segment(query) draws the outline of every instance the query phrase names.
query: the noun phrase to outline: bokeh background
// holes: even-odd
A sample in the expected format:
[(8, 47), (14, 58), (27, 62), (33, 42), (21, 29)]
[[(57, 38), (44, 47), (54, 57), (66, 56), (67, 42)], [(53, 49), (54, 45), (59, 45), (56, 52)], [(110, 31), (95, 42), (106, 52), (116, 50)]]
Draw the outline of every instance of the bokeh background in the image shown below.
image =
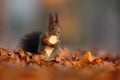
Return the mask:
[(21, 38), (26, 34), (36, 31), (44, 31), (47, 27), (48, 17), (47, 12), (50, 8), (54, 8), (58, 11), (60, 19), (60, 23), (62, 27), (63, 30), (62, 35), (62, 45), (66, 46), (72, 49), (76, 49), (78, 48), (85, 49), (98, 48), (108, 50), (119, 50), (120, 48), (120, 0), (0, 0), (0, 47), (2, 47), (12, 49), (16, 48), (16, 47), (19, 43)]

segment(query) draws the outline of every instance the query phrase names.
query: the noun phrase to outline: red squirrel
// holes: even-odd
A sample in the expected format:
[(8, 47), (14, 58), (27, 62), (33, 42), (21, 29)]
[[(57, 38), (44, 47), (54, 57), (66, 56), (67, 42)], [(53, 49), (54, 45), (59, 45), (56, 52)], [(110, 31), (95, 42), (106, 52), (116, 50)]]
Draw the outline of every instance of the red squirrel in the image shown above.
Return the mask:
[(60, 45), (62, 28), (61, 27), (59, 23), (58, 15), (55, 11), (54, 15), (53, 13), (49, 13), (49, 21), (48, 28), (43, 32), (34, 32), (25, 36), (25, 38), (23, 38), (20, 44), (20, 46), (24, 51), (34, 53), (41, 54), (45, 56), (47, 60), (48, 59), (55, 58), (58, 54), (58, 49)]

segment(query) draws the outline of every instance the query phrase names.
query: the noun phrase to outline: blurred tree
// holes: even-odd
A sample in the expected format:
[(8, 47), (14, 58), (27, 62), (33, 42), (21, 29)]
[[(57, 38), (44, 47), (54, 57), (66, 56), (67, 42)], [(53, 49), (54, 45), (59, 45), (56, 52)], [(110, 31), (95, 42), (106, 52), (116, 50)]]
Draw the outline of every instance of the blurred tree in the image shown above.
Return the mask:
[(9, 27), (10, 31), (12, 40), (14, 40), (14, 43), (20, 42), (19, 41), (24, 35), (34, 31), (40, 31), (41, 25), (42, 27), (41, 23), (42, 19), (42, 13), (43, 15), (42, 10), (43, 6), (42, 8), (42, 3), (39, 2), (41, 1), (35, 0), (9, 0), (8, 3), (9, 16), (10, 28)]
[(88, 39), (87, 37), (88, 43), (86, 44), (89, 44), (93, 46), (103, 47), (101, 48), (106, 49), (119, 49), (120, 45), (120, 31), (119, 33), (120, 27), (119, 28), (120, 24), (120, 14), (117, 12), (119, 12), (119, 8), (117, 7), (120, 7), (120, 5), (118, 5), (119, 0), (108, 0), (110, 1), (104, 0), (89, 0), (87, 4), (88, 4), (87, 13), (87, 25)]
[(7, 15), (6, 11), (7, 13), (6, 2), (5, 0), (0, 0), (0, 44), (1, 44), (6, 41), (8, 33), (6, 32), (8, 31), (7, 26), (8, 28), (7, 19)]

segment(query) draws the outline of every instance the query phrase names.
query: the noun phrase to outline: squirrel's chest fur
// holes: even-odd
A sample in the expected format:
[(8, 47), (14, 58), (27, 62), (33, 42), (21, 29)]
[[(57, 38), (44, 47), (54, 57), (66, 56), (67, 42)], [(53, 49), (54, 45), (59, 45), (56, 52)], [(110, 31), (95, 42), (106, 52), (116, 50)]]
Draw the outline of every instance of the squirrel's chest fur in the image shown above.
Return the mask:
[(54, 45), (55, 44), (59, 41), (58, 40), (57, 36), (53, 35), (51, 35), (48, 40), (49, 42), (50, 43)]
[(46, 46), (45, 49), (45, 51), (48, 57), (50, 57), (52, 53), (54, 50), (54, 48)]
[[(49, 43), (53, 45), (57, 43), (58, 41), (58, 40), (57, 36), (53, 35), (51, 35), (48, 39)], [(54, 50), (54, 49), (55, 48), (46, 46), (45, 49), (45, 51), (48, 56), (49, 57), (50, 57)]]

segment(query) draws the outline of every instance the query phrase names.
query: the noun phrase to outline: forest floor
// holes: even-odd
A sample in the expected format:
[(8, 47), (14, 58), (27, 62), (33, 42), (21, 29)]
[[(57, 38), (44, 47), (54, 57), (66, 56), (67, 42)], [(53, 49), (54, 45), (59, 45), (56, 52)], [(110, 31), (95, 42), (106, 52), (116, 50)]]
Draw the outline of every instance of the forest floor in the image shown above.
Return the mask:
[(95, 51), (87, 51), (83, 50), (71, 51), (66, 48), (61, 49), (60, 51), (60, 55), (53, 60), (47, 61), (43, 59), (46, 58), (42, 55), (33, 54), (29, 52), (25, 52), (21, 49), (19, 49), (16, 51), (11, 51), (1, 48), (0, 49), (0, 80), (120, 80), (120, 55), (119, 53), (113, 56), (106, 52), (100, 52), (102, 53)]

